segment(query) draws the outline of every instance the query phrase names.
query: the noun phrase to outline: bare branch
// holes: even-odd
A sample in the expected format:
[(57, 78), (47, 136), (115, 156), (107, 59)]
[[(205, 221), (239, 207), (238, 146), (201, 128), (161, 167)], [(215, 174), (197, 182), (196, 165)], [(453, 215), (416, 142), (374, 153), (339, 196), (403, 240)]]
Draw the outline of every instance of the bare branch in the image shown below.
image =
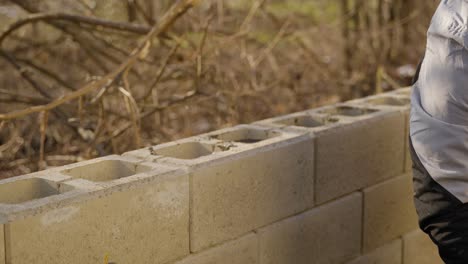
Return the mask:
[(248, 26), (250, 25), (252, 20), (261, 6), (263, 5), (266, 0), (256, 0), (258, 1), (254, 2), (248, 14), (244, 20), (239, 28), (239, 32), (248, 31)]
[(147, 99), (151, 94), (154, 89), (160, 81), (165, 72), (167, 68), (167, 66), (170, 60), (174, 55), (177, 51), (180, 46), (180, 44), (182, 43), (178, 42), (176, 44), (168, 54), (164, 60), (162, 65), (158, 71), (156, 75), (156, 79), (155, 80), (150, 86), (150, 87), (145, 93), (142, 97), (142, 99)]
[(33, 62), (25, 59), (20, 58), (16, 58), (17, 61), (23, 63), (27, 65), (48, 77), (52, 79), (65, 88), (71, 91), (75, 91), (75, 88), (68, 84), (68, 83), (55, 73), (41, 66), (40, 66)]
[(199, 89), (200, 87), (200, 80), (202, 76), (203, 68), (203, 50), (205, 46), (206, 39), (207, 37), (210, 24), (213, 17), (211, 16), (209, 17), (208, 17), (203, 28), (203, 34), (200, 43), (197, 48), (196, 63), (196, 76), (195, 80), (196, 84), (196, 88)]
[(135, 144), (137, 149), (141, 144), (140, 129), (140, 127), (141, 123), (139, 118), (140, 114), (136, 100), (135, 100), (130, 91), (130, 85), (128, 81), (128, 70), (127, 70), (123, 73), (122, 77), (122, 81), (124, 85), (124, 87), (120, 87), (118, 88), (120, 92), (124, 95), (126, 106), (131, 118), (132, 124), (134, 128)]
[(7, 27), (0, 37), (0, 45), (2, 44), (6, 37), (16, 30), (27, 24), (36, 22), (41, 21), (50, 21), (59, 20), (71, 22), (81, 24), (79, 23), (109, 28), (121, 31), (124, 31), (139, 34), (146, 34), (152, 29), (145, 25), (141, 25), (121, 22), (111, 21), (93, 17), (90, 17), (73, 14), (61, 13), (57, 13), (43, 13), (33, 14), (19, 20)]
[(0, 101), (4, 102), (8, 102), (12, 103), (15, 102), (19, 103), (35, 105), (40, 104), (44, 104), (50, 102), (49, 100), (43, 98), (28, 96), (30, 95), (24, 95), (15, 93), (8, 90), (2, 89), (0, 89)]
[(4, 114), (0, 114), (0, 120), (12, 119), (24, 116), (32, 113), (50, 110), (70, 101), (80, 97), (104, 86), (108, 86), (115, 82), (116, 79), (128, 68), (132, 67), (135, 63), (141, 57), (141, 53), (145, 51), (148, 47), (147, 43), (154, 37), (158, 37), (165, 33), (172, 24), (189, 9), (196, 4), (197, 0), (181, 0), (172, 6), (161, 19), (158, 24), (154, 26), (152, 30), (141, 40), (139, 45), (123, 63), (116, 69), (99, 80), (88, 84), (74, 92), (64, 96), (57, 100), (45, 105), (36, 106)]
[(16, 60), (13, 55), (9, 54), (6, 52), (0, 49), (0, 56), (2, 57), (15, 68), (23, 79), (27, 82), (37, 91), (42, 95), (47, 98), (52, 98), (52, 96), (43, 88), (28, 74), (27, 69), (23, 68)]
[(39, 168), (45, 168), (46, 166), (44, 158), (45, 156), (44, 154), (45, 150), (45, 146), (46, 134), (48, 119), (48, 111), (44, 111), (40, 113), (40, 149), (39, 164), (38, 162)]
[(287, 29), (290, 24), (290, 20), (288, 18), (281, 27), (278, 33), (277, 34), (274, 38), (257, 58), (254, 63), (254, 68), (258, 66), (272, 51), (283, 37), (286, 32)]
[[(144, 118), (148, 117), (153, 114), (167, 109), (170, 107), (173, 107), (184, 103), (191, 99), (201, 96), (206, 96), (196, 91), (191, 91), (193, 92), (189, 92), (184, 96), (164, 105), (153, 106), (152, 109), (144, 113), (140, 114), (139, 119), (140, 121)], [(122, 134), (127, 130), (132, 127), (132, 123), (128, 124), (127, 124), (119, 129), (115, 130), (114, 131), (111, 136), (111, 140), (112, 139)]]

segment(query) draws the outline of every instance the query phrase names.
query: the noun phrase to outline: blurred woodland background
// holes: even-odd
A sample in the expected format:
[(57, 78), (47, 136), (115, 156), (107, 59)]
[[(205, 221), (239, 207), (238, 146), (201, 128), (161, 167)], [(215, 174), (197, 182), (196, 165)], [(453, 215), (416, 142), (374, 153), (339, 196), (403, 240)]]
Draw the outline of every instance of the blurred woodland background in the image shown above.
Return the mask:
[[(167, 0), (0, 0), (0, 147), (0, 179), (100, 156), (123, 152), (225, 127), (377, 93), (408, 85), (425, 47), (425, 35), (432, 15), (439, 1), (401, 0), (200, 0), (196, 6), (179, 17), (171, 27), (164, 27), (170, 6), (183, 1)], [(50, 104), (48, 108), (33, 107)], [(139, 47), (136, 57), (134, 50)]]

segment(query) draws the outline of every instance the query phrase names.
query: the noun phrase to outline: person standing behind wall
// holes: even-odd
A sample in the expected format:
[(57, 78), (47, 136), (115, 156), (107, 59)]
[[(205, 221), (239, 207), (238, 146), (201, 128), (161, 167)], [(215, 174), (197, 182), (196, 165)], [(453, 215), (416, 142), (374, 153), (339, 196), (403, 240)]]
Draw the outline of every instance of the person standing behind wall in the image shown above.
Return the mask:
[(416, 77), (411, 98), (410, 131), (410, 148), (413, 164), (414, 201), (419, 218), (420, 227), (432, 240), (438, 247), (441, 258), (448, 264), (468, 264), (468, 78), (468, 0), (442, 0), (433, 18), (427, 34), (427, 45), (424, 58)]

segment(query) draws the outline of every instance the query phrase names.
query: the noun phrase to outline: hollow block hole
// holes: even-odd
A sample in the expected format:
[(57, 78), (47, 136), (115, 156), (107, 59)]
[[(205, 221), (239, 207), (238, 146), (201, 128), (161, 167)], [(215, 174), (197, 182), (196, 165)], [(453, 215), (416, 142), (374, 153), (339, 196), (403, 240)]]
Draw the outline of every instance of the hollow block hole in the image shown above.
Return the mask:
[(378, 105), (397, 106), (405, 106), (410, 104), (410, 99), (404, 98), (398, 98), (387, 96), (389, 97), (381, 97), (368, 100), (366, 102), (373, 105)]
[(320, 113), (334, 115), (338, 115), (354, 117), (373, 113), (378, 111), (379, 110), (370, 109), (366, 109), (353, 107), (347, 106), (339, 106), (333, 108), (320, 111)]
[(187, 142), (189, 143), (184, 143), (159, 149), (153, 150), (153, 154), (179, 159), (195, 159), (201, 157), (206, 156), (218, 151), (214, 145), (201, 143), (197, 142)]
[(60, 194), (65, 192), (60, 189), (57, 183), (38, 178), (32, 178), (28, 179), (20, 180), (2, 184), (0, 184), (0, 203), (7, 204), (16, 204)]
[(117, 160), (105, 160), (98, 162), (77, 167), (63, 171), (61, 172), (67, 175), (71, 176), (75, 178), (79, 178), (97, 182), (101, 182), (113, 180), (131, 176), (139, 173), (149, 171), (151, 167), (136, 164), (136, 163), (129, 162)]
[(312, 128), (317, 127), (323, 126), (329, 124), (338, 122), (338, 119), (334, 118), (318, 118), (307, 115), (300, 115), (302, 116), (298, 116), (287, 118), (276, 122), (274, 123), (281, 124), (291, 126), (296, 126)]
[(248, 144), (255, 143), (268, 139), (276, 137), (280, 135), (280, 133), (272, 131), (268, 131), (259, 129), (249, 128), (240, 128), (240, 129), (213, 136), (211, 137), (224, 141), (228, 141)]

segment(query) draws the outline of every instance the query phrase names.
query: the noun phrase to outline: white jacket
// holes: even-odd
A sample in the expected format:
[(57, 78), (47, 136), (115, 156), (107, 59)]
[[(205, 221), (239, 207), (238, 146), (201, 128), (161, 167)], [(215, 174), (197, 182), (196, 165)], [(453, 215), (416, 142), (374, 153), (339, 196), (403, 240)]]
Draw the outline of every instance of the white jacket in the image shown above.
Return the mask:
[(442, 0), (431, 23), (428, 33), (426, 53), (418, 81), (414, 86), (412, 97), (412, 107), (410, 121), (410, 134), (414, 149), (422, 163), (433, 179), (464, 203), (468, 203), (468, 0)]

